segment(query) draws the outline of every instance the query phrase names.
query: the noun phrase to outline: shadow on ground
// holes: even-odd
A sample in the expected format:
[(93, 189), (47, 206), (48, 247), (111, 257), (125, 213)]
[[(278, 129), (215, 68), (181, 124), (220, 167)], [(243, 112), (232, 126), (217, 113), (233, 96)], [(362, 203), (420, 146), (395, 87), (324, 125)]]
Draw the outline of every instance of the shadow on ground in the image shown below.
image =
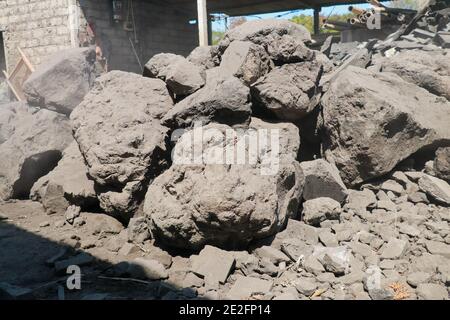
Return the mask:
[[(192, 289), (176, 287), (167, 280), (155, 281), (131, 279), (123, 275), (117, 277), (116, 265), (100, 259), (85, 251), (73, 247), (67, 244), (55, 242), (35, 233), (27, 231), (3, 219), (0, 223), (0, 299), (27, 299), (74, 300), (83, 299), (87, 300), (118, 299), (158, 299), (178, 296), (182, 293), (185, 298), (195, 298), (195, 293)], [(75, 257), (79, 258), (81, 273), (81, 289), (68, 290), (67, 285), (67, 279), (73, 274), (67, 274), (66, 261)], [(61, 256), (56, 262), (49, 260)]]

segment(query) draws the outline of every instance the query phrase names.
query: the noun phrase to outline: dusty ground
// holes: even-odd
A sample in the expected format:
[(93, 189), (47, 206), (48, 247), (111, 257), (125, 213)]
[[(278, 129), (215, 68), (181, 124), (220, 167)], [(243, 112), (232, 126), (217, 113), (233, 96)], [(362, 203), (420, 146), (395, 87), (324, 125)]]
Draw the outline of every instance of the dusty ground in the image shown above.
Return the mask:
[[(101, 247), (109, 239), (102, 235), (93, 236), (87, 225), (76, 228), (70, 225), (60, 226), (64, 219), (62, 215), (47, 215), (39, 203), (28, 201), (15, 201), (7, 203), (0, 204), (0, 214), (2, 218), (0, 222), (0, 282), (6, 282), (12, 285), (32, 289), (33, 296), (38, 299), (61, 299), (62, 295), (58, 293), (58, 289), (64, 288), (64, 299), (153, 299), (157, 294), (161, 283), (157, 281), (148, 284), (124, 280), (101, 279), (102, 276), (108, 276), (108, 271), (114, 263), (133, 258), (144, 253), (140, 252), (125, 257)], [(87, 253), (95, 259), (91, 264), (81, 267), (82, 273), (82, 289), (70, 291), (66, 287), (66, 281), (69, 275), (64, 274), (56, 274), (54, 267), (47, 265), (46, 261), (60, 252), (64, 248), (72, 248)]]

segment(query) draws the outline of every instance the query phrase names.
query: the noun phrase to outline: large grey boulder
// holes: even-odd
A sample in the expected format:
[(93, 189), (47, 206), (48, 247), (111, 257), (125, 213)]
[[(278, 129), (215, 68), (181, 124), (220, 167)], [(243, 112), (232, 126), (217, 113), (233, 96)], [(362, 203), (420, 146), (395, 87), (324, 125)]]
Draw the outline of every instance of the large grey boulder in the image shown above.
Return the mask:
[(9, 136), (7, 140), (0, 144), (0, 153), (2, 156), (2, 161), (0, 161), (0, 199), (5, 200), (13, 198), (27, 198), (34, 183), (41, 177), (45, 175), (55, 167), (61, 158), (62, 151), (73, 141), (70, 124), (68, 120), (64, 115), (44, 109), (38, 110), (30, 108), (28, 109), (23, 105), (18, 104), (16, 118), (9, 124), (13, 124), (14, 128), (13, 132)]
[(395, 73), (401, 77), (406, 81), (413, 83), (427, 90), (432, 93), (446, 98), (450, 101), (450, 50), (437, 50), (433, 51), (417, 50), (405, 50), (391, 57), (387, 58), (382, 61), (381, 66), (383, 72), (391, 72)]
[(235, 76), (243, 80), (248, 85), (250, 85), (269, 72), (272, 66), (272, 62), (263, 47), (247, 41), (233, 41), (222, 56), (222, 61), (220, 65), (221, 74), (225, 74), (231, 76)]
[(29, 106), (23, 102), (13, 102), (0, 105), (0, 145), (6, 141), (13, 135), (15, 128), (16, 123), (18, 119), (27, 114), (29, 110)]
[(134, 212), (139, 205), (139, 192), (144, 192), (145, 182), (160, 171), (166, 164), (167, 153), (166, 142), (168, 138), (168, 129), (161, 125), (159, 120), (173, 105), (171, 98), (163, 81), (156, 79), (145, 78), (139, 75), (118, 71), (113, 71), (99, 78), (94, 87), (84, 100), (74, 111), (71, 116), (74, 134), (87, 165), (89, 175), (99, 187), (99, 198), (101, 207), (109, 213), (117, 213), (126, 214)]
[[(226, 134), (232, 127), (216, 124), (211, 124), (187, 132), (181, 137), (175, 147), (172, 167), (156, 178), (149, 188), (144, 202), (144, 212), (149, 219), (152, 232), (159, 240), (173, 247), (188, 249), (199, 249), (207, 244), (225, 248), (243, 247), (251, 241), (269, 236), (279, 231), (286, 223), (288, 218), (296, 215), (301, 195), (304, 179), (299, 164), (293, 159), (293, 154), (283, 142), (290, 140), (280, 137), (278, 151), (275, 145), (271, 148), (261, 146), (254, 161), (239, 162), (232, 157), (232, 161), (227, 161), (229, 155), (241, 156), (250, 155), (248, 146), (245, 142), (255, 131), (235, 131), (236, 135)], [(241, 152), (236, 151), (237, 146), (243, 147)], [(297, 131), (294, 125), (289, 133)], [(253, 147), (258, 144), (250, 143)], [(194, 150), (201, 150), (200, 154)]]
[(308, 61), (314, 59), (315, 55), (314, 51), (310, 49), (304, 44), (303, 40), (296, 38), (293, 36), (286, 34), (276, 38), (274, 41), (267, 44), (267, 50), (270, 56), (275, 63), (275, 64), (280, 65), (288, 63), (295, 63), (299, 62)]
[(431, 94), (427, 91), (405, 81), (396, 75), (389, 73), (377, 73), (367, 70), (350, 66), (339, 74), (332, 82), (328, 90), (322, 98), (324, 124), (323, 137), (323, 149), (327, 160), (337, 166), (344, 182), (350, 187), (373, 178), (381, 176), (389, 172), (400, 162), (424, 147), (435, 146), (450, 142), (450, 103)]
[(170, 66), (166, 79), (166, 83), (171, 92), (177, 97), (181, 97), (189, 95), (193, 93), (205, 85), (205, 80), (202, 76), (202, 69), (186, 60), (183, 60)]
[(252, 87), (252, 95), (258, 105), (270, 111), (280, 120), (293, 121), (300, 120), (312, 112), (319, 102), (321, 95), (321, 91), (318, 85), (323, 69), (321, 64), (314, 62), (300, 62), (302, 63), (288, 64), (274, 69), (264, 77), (257, 81)]
[(220, 64), (220, 59), (218, 55), (218, 46), (198, 46), (187, 56), (187, 60), (197, 66), (198, 66), (204, 70), (212, 69)]
[(305, 42), (311, 42), (311, 33), (303, 26), (286, 20), (272, 19), (267, 19), (265, 20), (258, 20), (250, 21), (228, 31), (219, 45), (222, 52), (229, 46), (231, 42), (238, 40), (243, 41), (249, 41), (261, 45), (266, 49), (272, 43), (287, 35), (291, 36), (298, 41)]
[(158, 78), (164, 81), (166, 80), (168, 72), (170, 71), (170, 66), (175, 64), (179, 62), (183, 62), (185, 59), (183, 56), (170, 53), (162, 53), (154, 55), (145, 65), (144, 68), (143, 76), (153, 78)]
[(64, 150), (62, 158), (55, 169), (45, 176), (41, 177), (34, 185), (30, 193), (30, 199), (41, 202), (48, 213), (64, 213), (70, 204), (74, 204), (84, 209), (88, 209), (97, 206), (98, 202), (93, 181), (89, 179), (86, 166), (82, 155), (76, 142), (72, 142), (68, 148)]
[(322, 159), (318, 159), (313, 161), (300, 162), (305, 178), (305, 184), (303, 194), (303, 199), (307, 201), (317, 198), (325, 197), (330, 198), (342, 203), (346, 200), (348, 192), (339, 174), (339, 172), (335, 166)]
[(445, 180), (450, 183), (450, 147), (445, 147), (447, 148), (440, 148), (436, 151), (436, 155), (433, 168), (435, 173), (438, 178)]
[(74, 48), (61, 51), (55, 54), (38, 66), (36, 70), (31, 75), (23, 85), (23, 90), (27, 100), (30, 105), (37, 106), (68, 115), (83, 99), (93, 85), (95, 78), (95, 68), (96, 54), (94, 48)]
[(176, 97), (181, 97), (189, 95), (201, 88), (205, 84), (205, 80), (201, 73), (205, 70), (200, 67), (190, 62), (182, 56), (168, 53), (162, 53), (156, 55), (149, 60), (144, 69), (144, 76), (154, 78), (158, 78), (166, 82), (167, 86)]
[(201, 122), (206, 125), (210, 122), (216, 122), (228, 124), (238, 124), (248, 122), (251, 114), (250, 91), (239, 79), (220, 75), (220, 68), (207, 70), (207, 78), (205, 87), (204, 87), (175, 105), (175, 107), (168, 112), (162, 120), (163, 125), (175, 128), (186, 127), (190, 127), (196, 122)]

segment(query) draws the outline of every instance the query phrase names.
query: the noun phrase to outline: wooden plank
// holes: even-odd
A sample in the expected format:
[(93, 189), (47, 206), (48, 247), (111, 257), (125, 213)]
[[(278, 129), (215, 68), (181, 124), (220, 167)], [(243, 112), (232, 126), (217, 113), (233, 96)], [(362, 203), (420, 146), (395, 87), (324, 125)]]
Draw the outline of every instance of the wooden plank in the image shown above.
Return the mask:
[(207, 46), (208, 44), (208, 21), (207, 4), (207, 0), (197, 0), (198, 25), (199, 31), (199, 45), (202, 46)]
[(13, 84), (10, 82), (8, 73), (4, 70), (3, 71), (4, 76), (5, 74), (5, 79), (7, 83), (14, 95), (18, 101), (23, 101), (24, 99), (16, 90)]
[(24, 83), (35, 70), (34, 67), (20, 48), (18, 48), (19, 54), (20, 54), (20, 58), (12, 72), (9, 74), (3, 70), (3, 74), (5, 75), (6, 81), (11, 90), (18, 101), (25, 101), (25, 96), (22, 88)]

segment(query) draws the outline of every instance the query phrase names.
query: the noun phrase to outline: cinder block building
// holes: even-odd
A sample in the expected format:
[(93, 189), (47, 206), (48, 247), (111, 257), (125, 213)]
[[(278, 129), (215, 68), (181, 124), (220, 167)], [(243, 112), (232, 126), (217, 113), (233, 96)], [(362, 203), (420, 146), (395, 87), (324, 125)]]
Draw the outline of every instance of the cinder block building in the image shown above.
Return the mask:
[(190, 20), (195, 18), (195, 12), (190, 12), (180, 7), (174, 6), (163, 0), (148, 1), (140, 0), (114, 1), (108, 0), (2, 0), (0, 4), (0, 28), (4, 54), (0, 62), (0, 68), (11, 70), (19, 58), (18, 48), (20, 47), (33, 65), (38, 65), (48, 56), (64, 48), (98, 44), (108, 62), (109, 68), (129, 71), (140, 72), (141, 64), (158, 52), (172, 52), (182, 54), (188, 54), (198, 43), (198, 33), (196, 24), (190, 24)]
[(204, 45), (208, 43), (210, 27), (209, 13), (222, 13), (232, 16), (273, 12), (287, 10), (314, 8), (317, 27), (321, 6), (366, 2), (362, 0), (278, 0), (274, 1), (260, 0), (0, 0), (0, 46), (0, 70), (12, 70), (20, 57), (18, 50), (19, 47), (34, 66), (38, 65), (48, 56), (64, 48), (96, 44), (107, 62), (109, 70), (114, 69), (136, 72), (141, 72), (142, 65), (155, 54), (161, 52), (169, 52), (186, 55), (199, 44)]

